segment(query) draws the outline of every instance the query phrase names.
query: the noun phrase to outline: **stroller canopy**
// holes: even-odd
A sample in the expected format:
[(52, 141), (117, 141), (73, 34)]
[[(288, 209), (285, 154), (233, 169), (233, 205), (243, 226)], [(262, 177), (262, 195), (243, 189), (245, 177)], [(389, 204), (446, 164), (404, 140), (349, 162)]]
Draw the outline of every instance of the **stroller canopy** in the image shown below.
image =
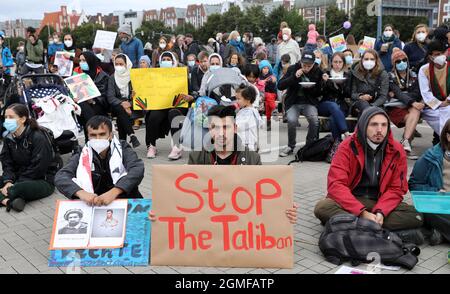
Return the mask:
[(215, 70), (209, 78), (207, 82), (206, 92), (208, 96), (217, 100), (224, 96), (229, 99), (235, 96), (235, 90), (243, 83), (247, 84), (246, 80), (239, 72), (234, 69), (228, 68), (221, 68), (216, 70)]

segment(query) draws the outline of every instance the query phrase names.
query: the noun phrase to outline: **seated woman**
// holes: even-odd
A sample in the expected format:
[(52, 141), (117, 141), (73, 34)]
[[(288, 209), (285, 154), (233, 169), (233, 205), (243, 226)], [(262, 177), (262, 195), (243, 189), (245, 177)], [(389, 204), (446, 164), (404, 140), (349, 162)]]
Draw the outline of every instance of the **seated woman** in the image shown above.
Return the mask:
[[(156, 158), (157, 153), (156, 144), (157, 139), (166, 137), (170, 129), (173, 139), (173, 147), (171, 152), (169, 155), (169, 159), (174, 160), (180, 159), (182, 155), (182, 151), (179, 145), (179, 136), (175, 139), (181, 129), (181, 125), (188, 111), (188, 108), (174, 107), (176, 108), (170, 109), (152, 110), (148, 111), (145, 117), (146, 125), (146, 142), (148, 150), (147, 153), (147, 158), (151, 159)], [(159, 64), (161, 68), (172, 68), (178, 66), (178, 62), (176, 57), (173, 52), (166, 51), (161, 54)], [(183, 95), (182, 99), (186, 102), (192, 102), (194, 98), (188, 95)]]
[(141, 145), (135, 134), (132, 124), (132, 120), (133, 112), (132, 107), (134, 91), (132, 87), (130, 75), (132, 66), (131, 60), (124, 54), (118, 54), (114, 60), (115, 68), (115, 72), (109, 79), (107, 95), (108, 102), (112, 109), (112, 114), (117, 117), (117, 125), (120, 140), (126, 140), (127, 136), (130, 136), (130, 142), (134, 149)]
[[(109, 76), (101, 69), (100, 64), (100, 60), (96, 57), (94, 53), (90, 51), (85, 51), (80, 56), (80, 66), (74, 69), (74, 74), (80, 74), (84, 73), (90, 76), (93, 81), (101, 94), (100, 96), (78, 104), (82, 110), (79, 123), (84, 127), (85, 139), (87, 143), (88, 140), (87, 131), (85, 127), (86, 122), (91, 118), (96, 115), (104, 115), (106, 116), (109, 110), (109, 105), (107, 99), (107, 92), (109, 80)], [(77, 99), (73, 100), (78, 103)]]
[[(450, 192), (450, 118), (444, 126), (440, 136), (441, 143), (427, 150), (419, 159), (415, 164), (409, 180), (409, 187), (410, 191)], [(424, 213), (425, 226), (431, 227), (430, 242), (431, 245), (437, 245), (444, 241), (450, 242), (450, 214), (440, 214)]]
[(231, 68), (235, 68), (239, 69), (240, 73), (242, 73), (245, 66), (246, 62), (245, 58), (240, 55), (241, 54), (236, 53), (232, 53), (229, 58), (226, 62), (226, 67)]
[(368, 107), (373, 106), (382, 107), (386, 101), (389, 89), (389, 77), (387, 73), (383, 68), (383, 65), (379, 57), (377, 52), (372, 49), (368, 49), (361, 55), (361, 60), (352, 71), (352, 97), (351, 95), (352, 104), (350, 112), (352, 116), (357, 117)]
[(36, 121), (31, 118), (27, 107), (22, 104), (12, 104), (6, 109), (4, 126), (8, 133), (4, 140), (3, 148), (0, 154), (0, 159), (3, 169), (3, 174), (0, 178), (0, 184), (2, 187), (0, 191), (0, 206), (5, 206), (8, 212), (12, 209), (19, 212), (24, 209), (26, 202), (41, 199), (50, 196), (54, 190), (53, 182), (56, 171), (51, 168), (54, 157), (52, 147), (47, 135), (39, 127)]
[(401, 142), (405, 151), (408, 155), (412, 156), (411, 151), (412, 153), (411, 143), (415, 129), (420, 118), (421, 112), (425, 106), (425, 104), (421, 102), (422, 99), (416, 73), (410, 69), (408, 57), (405, 52), (395, 47), (392, 56), (392, 60), (393, 68), (390, 74), (389, 97), (397, 99), (404, 104), (404, 107), (386, 107), (386, 110), (392, 122), (399, 128), (405, 128)]
[[(334, 139), (334, 143), (328, 157), (328, 161), (330, 163), (338, 147), (342, 140), (340, 135), (344, 134), (346, 137), (350, 136), (346, 120), (349, 108), (345, 99), (350, 97), (350, 74), (346, 71), (344, 54), (336, 51), (331, 59), (331, 70), (323, 75), (324, 84), (323, 89), (323, 98), (320, 102), (318, 108), (318, 112), (320, 116), (330, 117), (330, 126), (332, 135)], [(329, 79), (347, 79), (343, 81), (334, 81)]]

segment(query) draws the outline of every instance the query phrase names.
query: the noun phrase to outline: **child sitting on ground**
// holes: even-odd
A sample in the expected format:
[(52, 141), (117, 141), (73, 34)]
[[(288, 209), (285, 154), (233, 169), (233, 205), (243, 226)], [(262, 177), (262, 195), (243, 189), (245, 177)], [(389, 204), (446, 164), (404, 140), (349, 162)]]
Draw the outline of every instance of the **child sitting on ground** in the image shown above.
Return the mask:
[(236, 95), (237, 101), (239, 105), (240, 109), (236, 116), (237, 133), (243, 145), (252, 151), (258, 151), (258, 131), (261, 125), (262, 125), (262, 121), (257, 109), (253, 105), (257, 95), (257, 91), (252, 85), (248, 85), (242, 84), (237, 90)]
[(259, 65), (260, 75), (256, 85), (260, 92), (264, 92), (264, 102), (265, 110), (267, 125), (267, 131), (271, 131), (271, 122), (272, 112), (276, 109), (277, 91), (276, 83), (277, 83), (276, 77), (273, 74), (273, 70), (271, 65), (268, 60), (263, 60)]

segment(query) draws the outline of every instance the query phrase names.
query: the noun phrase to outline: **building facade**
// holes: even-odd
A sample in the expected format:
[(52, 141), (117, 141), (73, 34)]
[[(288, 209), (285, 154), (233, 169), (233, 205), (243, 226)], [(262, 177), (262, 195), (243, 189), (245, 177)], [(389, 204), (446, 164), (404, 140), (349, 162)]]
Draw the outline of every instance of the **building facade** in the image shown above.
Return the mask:
[(9, 37), (13, 37), (18, 38), (16, 37), (26, 38), (26, 30), (28, 27), (32, 27), (36, 29), (37, 30), (39, 29), (41, 25), (41, 21), (39, 20), (27, 19), (18, 19), (16, 20), (10, 20), (0, 23), (0, 30), (5, 32), (6, 36)]
[(39, 27), (38, 33), (46, 26), (53, 27), (59, 34), (64, 28), (68, 28), (72, 30), (84, 23), (88, 23), (88, 19), (84, 12), (78, 13), (74, 10), (68, 13), (67, 6), (61, 6), (59, 11), (47, 13), (44, 13), (44, 18), (41, 22), (40, 29)]
[(134, 11), (130, 10), (128, 11), (114, 11), (113, 15), (118, 17), (118, 21), (119, 21), (118, 25), (120, 26), (124, 24), (128, 24), (131, 26), (133, 34), (135, 34), (136, 30), (142, 26), (142, 23), (144, 19), (144, 11)]

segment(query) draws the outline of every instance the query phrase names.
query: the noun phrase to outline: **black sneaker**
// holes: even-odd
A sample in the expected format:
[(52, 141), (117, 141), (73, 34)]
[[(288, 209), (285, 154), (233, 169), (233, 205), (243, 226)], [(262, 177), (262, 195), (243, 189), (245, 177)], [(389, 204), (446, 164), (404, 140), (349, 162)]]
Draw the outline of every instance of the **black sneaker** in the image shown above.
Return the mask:
[(422, 245), (425, 241), (424, 235), (420, 229), (411, 229), (407, 230), (404, 230), (394, 231), (404, 243), (412, 243), (416, 245)]
[(139, 141), (135, 135), (131, 135), (130, 138), (130, 143), (132, 144), (133, 148), (136, 148), (140, 146), (141, 145)]
[(22, 198), (17, 198), (11, 201), (8, 201), (7, 206), (7, 212), (10, 212), (11, 209), (16, 210), (14, 211), (19, 212), (23, 211), (26, 203), (25, 202)]
[(414, 132), (413, 136), (417, 138), (421, 138), (422, 136), (422, 134), (416, 129)]
[(433, 228), (431, 231), (431, 234), (429, 238), (429, 243), (431, 246), (435, 246), (440, 244), (443, 243), (443, 238), (440, 232), (437, 230)]

